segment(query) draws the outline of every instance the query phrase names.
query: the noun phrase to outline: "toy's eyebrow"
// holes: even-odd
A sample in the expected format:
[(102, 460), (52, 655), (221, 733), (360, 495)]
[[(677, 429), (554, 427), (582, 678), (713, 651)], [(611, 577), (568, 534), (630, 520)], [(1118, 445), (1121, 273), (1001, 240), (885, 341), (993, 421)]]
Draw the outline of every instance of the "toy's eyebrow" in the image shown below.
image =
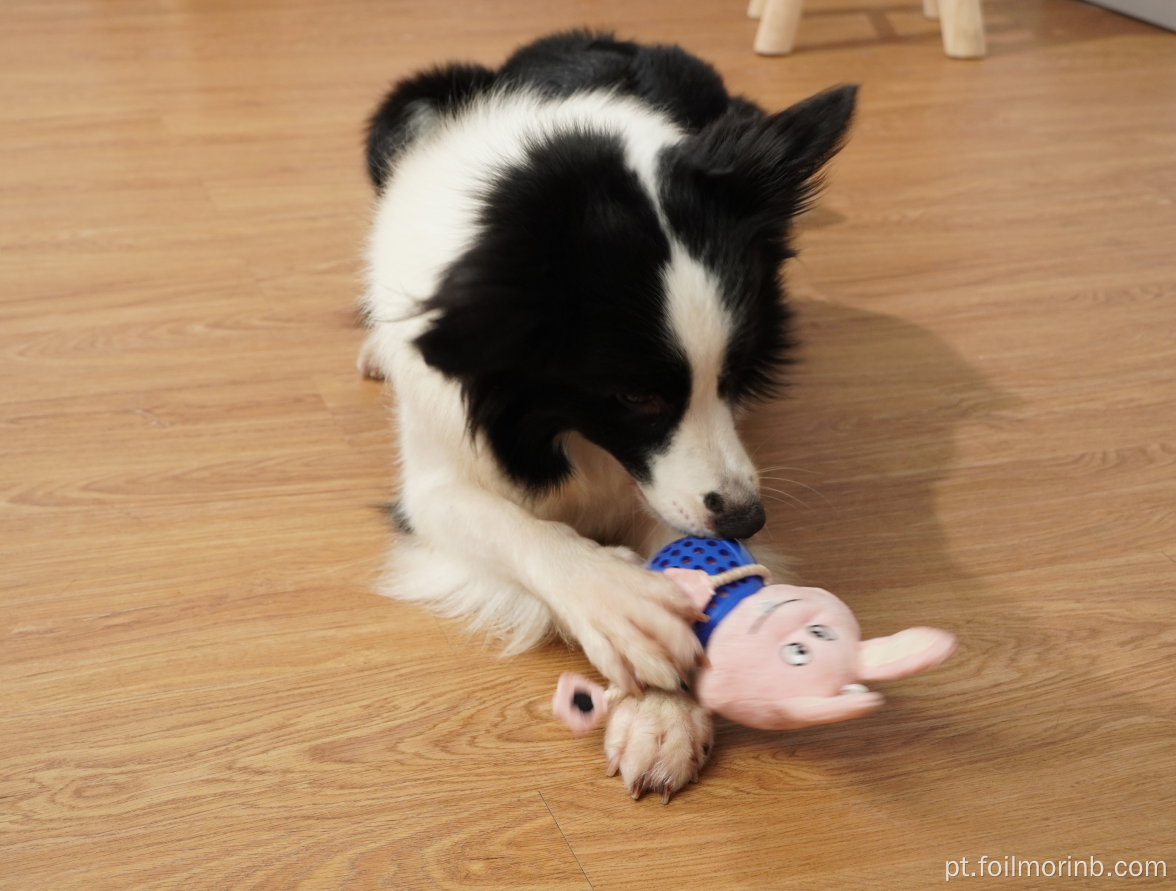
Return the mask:
[(753, 624), (748, 630), (749, 634), (757, 632), (769, 615), (776, 609), (788, 603), (797, 602), (800, 598), (794, 598), (790, 599), (766, 604), (760, 609), (762, 610), (759, 616)]

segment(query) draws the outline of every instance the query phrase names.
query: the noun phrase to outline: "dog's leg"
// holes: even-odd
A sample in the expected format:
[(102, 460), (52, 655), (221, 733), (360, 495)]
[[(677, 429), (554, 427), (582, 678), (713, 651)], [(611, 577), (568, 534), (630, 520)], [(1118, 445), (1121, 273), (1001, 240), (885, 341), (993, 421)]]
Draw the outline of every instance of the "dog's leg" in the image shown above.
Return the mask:
[(689, 598), (669, 579), (628, 563), (624, 556), (580, 536), (569, 525), (540, 519), (518, 504), (480, 488), (453, 482), (407, 492), (403, 500), (414, 529), (436, 551), (452, 550), (459, 545), (463, 564), (485, 567), (486, 572), (527, 590), (548, 608), (562, 632), (577, 640), (594, 666), (612, 682), (635, 694), (644, 686), (675, 690), (693, 672), (701, 657), (701, 648), (689, 624), (699, 616)]
[(615, 704), (611, 707), (604, 743), (610, 777), (620, 770), (627, 791), (636, 800), (646, 791), (660, 793), (664, 804), (689, 781), (697, 782), (699, 771), (709, 755), (713, 741), (713, 721), (710, 713), (684, 692), (650, 691), (640, 699), (610, 689), (609, 696)]
[(549, 636), (552, 628), (552, 616), (546, 606), (525, 589), (448, 549), (431, 546), (418, 535), (405, 533), (399, 536), (393, 547), (384, 574), (376, 588), (380, 593), (397, 599), (418, 603), (441, 615), (463, 619), (471, 631), (484, 633), (502, 643), (504, 656), (515, 655), (536, 645)]

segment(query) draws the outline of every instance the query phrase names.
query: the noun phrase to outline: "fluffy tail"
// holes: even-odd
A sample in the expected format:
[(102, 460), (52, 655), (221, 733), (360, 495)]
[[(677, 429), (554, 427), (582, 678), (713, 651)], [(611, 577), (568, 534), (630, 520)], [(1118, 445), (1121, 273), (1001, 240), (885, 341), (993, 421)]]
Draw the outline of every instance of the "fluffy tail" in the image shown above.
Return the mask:
[(425, 71), (398, 83), (386, 97), (369, 121), (367, 140), (367, 169), (377, 192), (383, 188), (397, 157), (414, 138), (426, 130), (442, 116), (450, 112), (478, 93), (491, 88), (495, 79), (494, 71), (479, 65), (453, 64)]

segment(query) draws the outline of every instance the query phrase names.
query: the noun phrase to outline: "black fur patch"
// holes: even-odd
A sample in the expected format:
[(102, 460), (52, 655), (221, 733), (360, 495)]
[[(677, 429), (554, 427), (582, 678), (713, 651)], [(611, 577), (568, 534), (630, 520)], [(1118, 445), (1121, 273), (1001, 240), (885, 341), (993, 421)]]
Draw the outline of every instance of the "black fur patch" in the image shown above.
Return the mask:
[(562, 96), (585, 90), (610, 88), (639, 98), (670, 115), (679, 125), (695, 131), (721, 116), (731, 104), (755, 108), (744, 100), (730, 99), (717, 72), (711, 66), (675, 46), (645, 45), (616, 40), (611, 34), (577, 30), (545, 37), (516, 51), (497, 72), (477, 64), (452, 64), (423, 71), (398, 83), (368, 121), (366, 162), (368, 173), (377, 191), (383, 188), (396, 159), (432, 115), (452, 114), (470, 99), (491, 89), (532, 88), (549, 95)]
[(382, 189), (397, 156), (412, 139), (417, 115), (450, 114), (473, 96), (490, 88), (494, 84), (495, 73), (481, 65), (455, 64), (427, 70), (402, 81), (389, 93), (369, 120), (366, 159), (368, 173), (377, 190)]
[(390, 501), (380, 506), (398, 531), (405, 535), (414, 534), (414, 530), (408, 517), (402, 505), (399, 501)]
[(471, 429), (484, 431), (502, 466), (518, 483), (538, 490), (562, 482), (571, 469), (558, 435), (575, 430), (613, 454), (637, 480), (649, 479), (649, 458), (665, 446), (684, 410), (691, 386), (687, 361), (669, 345), (661, 277), (670, 249), (650, 200), (625, 162), (617, 138), (592, 132), (570, 132), (532, 149), (526, 163), (502, 174), (486, 195), (479, 241), (453, 264), (426, 308), (441, 314), (416, 343), (427, 363), (461, 382), (468, 406)]
[(733, 404), (772, 395), (779, 383), (778, 370), (788, 362), (793, 340), (789, 331), (791, 313), (784, 302), (780, 271), (783, 262), (794, 255), (788, 241), (794, 216), (807, 206), (819, 185), (818, 170), (841, 147), (854, 107), (856, 87), (844, 87), (821, 94), (770, 117), (751, 106), (736, 105), (691, 138), (665, 152), (661, 160), (661, 201), (670, 225), (686, 247), (720, 277), (724, 299), (736, 323), (720, 382), (720, 394)]
[(727, 110), (730, 100), (719, 75), (711, 66), (676, 46), (640, 44), (617, 40), (610, 34), (578, 30), (545, 37), (515, 52), (499, 71), (500, 80), (535, 86), (549, 95), (563, 96), (588, 89), (610, 88), (636, 97), (664, 111), (686, 129), (697, 130), (719, 117)]

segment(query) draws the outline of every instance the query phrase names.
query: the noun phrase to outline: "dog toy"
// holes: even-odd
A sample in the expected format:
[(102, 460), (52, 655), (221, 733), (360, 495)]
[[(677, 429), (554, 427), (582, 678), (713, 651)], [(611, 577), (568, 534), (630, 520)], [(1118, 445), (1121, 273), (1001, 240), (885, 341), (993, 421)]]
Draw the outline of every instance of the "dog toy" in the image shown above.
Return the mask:
[[(862, 641), (860, 628), (851, 610), (838, 598), (824, 589), (771, 583), (770, 573), (738, 542), (683, 537), (660, 550), (646, 566), (662, 571), (685, 591), (709, 619), (694, 626), (710, 664), (698, 670), (693, 691), (701, 705), (739, 724), (760, 729), (790, 729), (845, 720), (873, 711), (883, 704), (882, 694), (868, 690), (861, 682), (905, 677), (944, 662), (955, 649), (955, 637), (946, 631), (925, 627), (910, 628), (887, 637)], [(553, 712), (578, 735), (589, 731), (607, 715), (612, 693), (580, 675), (568, 672), (561, 677), (553, 701)]]

